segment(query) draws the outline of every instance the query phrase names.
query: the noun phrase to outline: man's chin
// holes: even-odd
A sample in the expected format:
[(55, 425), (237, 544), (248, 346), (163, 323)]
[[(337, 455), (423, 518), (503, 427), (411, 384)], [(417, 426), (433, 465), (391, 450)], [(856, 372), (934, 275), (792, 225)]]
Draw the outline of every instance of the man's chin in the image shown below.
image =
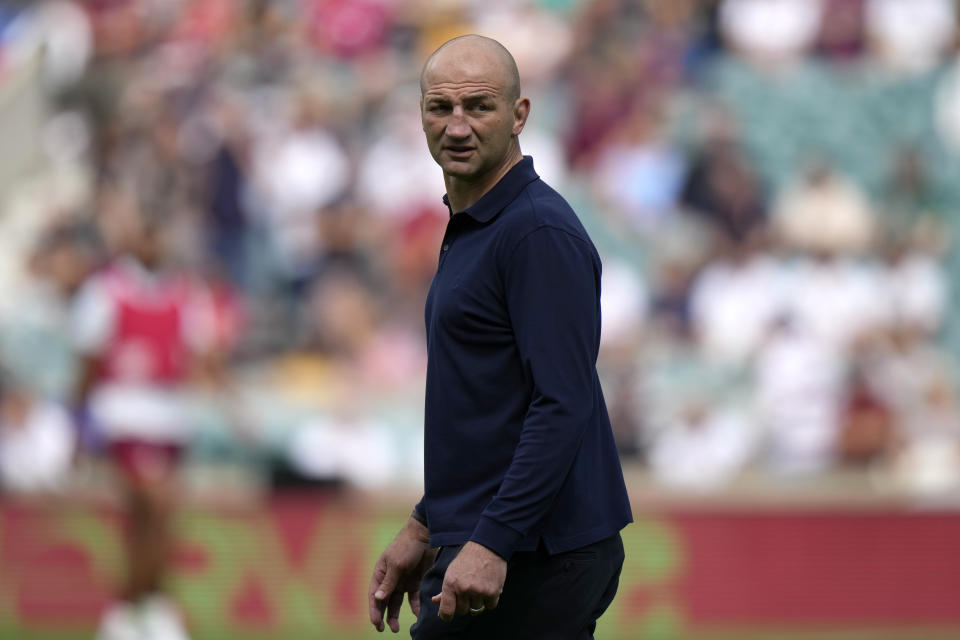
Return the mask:
[(462, 179), (467, 179), (477, 176), (478, 169), (473, 162), (447, 159), (441, 163), (441, 167), (446, 175)]

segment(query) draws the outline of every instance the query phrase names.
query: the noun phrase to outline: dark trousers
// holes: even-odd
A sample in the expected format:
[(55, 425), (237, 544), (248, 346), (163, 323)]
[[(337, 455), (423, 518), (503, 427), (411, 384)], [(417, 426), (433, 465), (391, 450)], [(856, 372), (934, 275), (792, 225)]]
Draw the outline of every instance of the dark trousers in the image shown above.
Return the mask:
[(617, 534), (612, 537), (568, 552), (550, 555), (542, 548), (536, 551), (515, 553), (509, 562), (505, 585), (497, 608), (475, 615), (457, 616), (450, 622), (444, 622), (438, 616), (439, 605), (431, 601), (431, 597), (441, 592), (445, 571), (460, 550), (460, 546), (442, 547), (434, 564), (425, 575), (420, 590), (420, 616), (411, 629), (411, 637), (415, 640), (457, 639), (486, 640), (577, 640), (592, 639), (597, 620), (610, 604), (615, 595), (624, 558), (621, 536)]

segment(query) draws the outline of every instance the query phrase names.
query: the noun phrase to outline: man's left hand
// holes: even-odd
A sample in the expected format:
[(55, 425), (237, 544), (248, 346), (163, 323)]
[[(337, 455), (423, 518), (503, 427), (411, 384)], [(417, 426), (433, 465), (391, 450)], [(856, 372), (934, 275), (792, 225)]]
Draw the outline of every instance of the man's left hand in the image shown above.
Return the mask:
[(456, 616), (472, 613), (476, 614), (488, 609), (494, 609), (498, 604), (505, 580), (507, 569), (507, 562), (496, 553), (481, 545), (472, 541), (465, 544), (446, 570), (441, 593), (433, 596), (432, 601), (440, 603), (439, 616), (443, 621), (450, 621)]

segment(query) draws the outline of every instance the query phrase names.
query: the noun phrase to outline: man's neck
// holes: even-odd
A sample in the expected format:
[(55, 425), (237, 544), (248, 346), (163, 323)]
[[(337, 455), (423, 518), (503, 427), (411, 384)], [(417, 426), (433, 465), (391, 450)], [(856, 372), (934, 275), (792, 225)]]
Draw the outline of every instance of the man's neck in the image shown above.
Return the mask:
[(517, 147), (514, 152), (506, 156), (506, 160), (496, 171), (492, 171), (487, 175), (475, 181), (466, 181), (444, 173), (444, 178), (448, 199), (452, 212), (457, 213), (465, 210), (474, 204), (491, 189), (518, 163), (522, 160), (522, 154)]

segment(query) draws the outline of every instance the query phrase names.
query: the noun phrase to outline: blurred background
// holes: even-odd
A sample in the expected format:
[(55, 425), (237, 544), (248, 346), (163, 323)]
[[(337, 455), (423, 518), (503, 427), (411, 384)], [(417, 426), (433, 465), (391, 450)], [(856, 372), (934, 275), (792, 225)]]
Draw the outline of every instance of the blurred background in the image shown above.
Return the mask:
[(601, 376), (638, 522), (624, 531), (628, 557), (617, 602), (601, 623), (597, 638), (960, 638), (960, 306), (955, 275), (960, 270), (960, 3), (941, 0), (3, 0), (0, 14), (0, 638), (90, 638), (122, 568), (115, 487), (95, 432), (79, 428), (73, 401), (80, 366), (73, 340), (77, 293), (89, 277), (120, 252), (137, 214), (159, 219), (175, 266), (209, 293), (211, 340), (231, 389), (199, 382), (189, 395), (190, 432), (173, 588), (196, 638), (369, 638), (365, 591), (373, 561), (420, 497), (425, 353), (422, 310), (446, 222), (441, 174), (427, 152), (419, 123), (417, 78), (425, 57), (448, 38), (473, 31), (499, 39), (515, 54), (533, 111), (520, 143), (543, 178), (572, 202), (604, 257)]

